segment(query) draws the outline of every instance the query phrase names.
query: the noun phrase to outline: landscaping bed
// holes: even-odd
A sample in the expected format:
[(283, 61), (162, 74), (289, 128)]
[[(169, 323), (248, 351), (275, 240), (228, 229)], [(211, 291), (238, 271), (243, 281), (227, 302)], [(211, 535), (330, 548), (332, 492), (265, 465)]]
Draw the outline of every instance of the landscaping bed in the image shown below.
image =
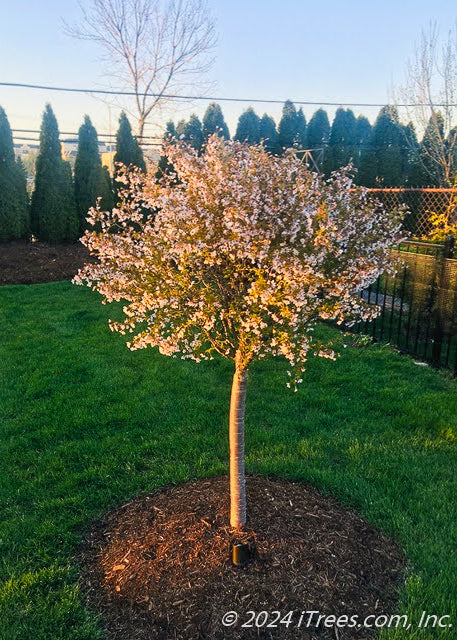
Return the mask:
[(0, 285), (11, 284), (26, 284), (50, 282), (71, 279), (84, 264), (90, 260), (89, 252), (80, 242), (69, 244), (53, 245), (43, 242), (31, 242), (19, 241), (6, 244), (0, 244)]
[[(369, 614), (394, 614), (397, 608), (399, 588), (404, 572), (404, 561), (397, 545), (359, 518), (355, 513), (306, 485), (250, 476), (247, 480), (248, 522), (244, 534), (234, 534), (228, 525), (229, 485), (227, 476), (195, 481), (127, 502), (93, 527), (83, 551), (82, 584), (89, 606), (103, 615), (107, 637), (116, 640), (135, 639), (142, 640), (251, 638), (358, 639), (374, 637), (368, 629), (327, 626), (315, 616), (310, 625), (307, 614), (300, 622), (301, 611), (319, 611), (324, 614), (357, 615), (360, 621)], [(231, 543), (246, 539), (255, 550), (253, 559), (243, 568), (235, 568), (228, 559)], [(222, 622), (224, 613), (237, 611), (238, 621), (225, 627)], [(253, 623), (249, 611), (269, 613)], [(274, 610), (281, 611), (282, 623), (275, 617)]]

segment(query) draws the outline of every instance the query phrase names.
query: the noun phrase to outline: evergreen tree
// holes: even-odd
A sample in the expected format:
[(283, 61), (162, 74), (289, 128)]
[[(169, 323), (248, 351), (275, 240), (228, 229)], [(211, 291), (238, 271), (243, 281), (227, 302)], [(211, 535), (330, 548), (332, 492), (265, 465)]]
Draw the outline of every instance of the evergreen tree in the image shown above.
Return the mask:
[(265, 149), (271, 153), (277, 153), (278, 149), (276, 124), (273, 118), (265, 113), (260, 120), (259, 125), (259, 138), (263, 142)]
[[(166, 156), (162, 155), (159, 159), (157, 169), (155, 175), (156, 179), (158, 180), (165, 174), (171, 171), (174, 167), (168, 161)], [(163, 142), (168, 142), (172, 140), (177, 138), (177, 132), (174, 123), (171, 121), (167, 121), (166, 128), (163, 137)]]
[(437, 150), (441, 149), (442, 145), (440, 140), (444, 139), (444, 121), (442, 113), (438, 112), (431, 116), (425, 130), (424, 135), (419, 148), (419, 161), (421, 169), (421, 181), (424, 186), (437, 187), (441, 186), (445, 183), (443, 167), (437, 160), (438, 155)]
[(106, 211), (109, 207), (110, 202), (106, 202), (109, 192), (109, 188), (106, 183), (106, 172), (103, 170), (99, 153), (97, 133), (91, 122), (90, 118), (86, 114), (84, 121), (79, 130), (77, 155), (75, 165), (74, 186), (76, 207), (81, 233), (86, 227), (86, 218), (88, 210), (95, 205), (98, 197), (102, 197), (101, 207)]
[(78, 221), (76, 213), (70, 167), (62, 160), (57, 121), (49, 103), (44, 110), (40, 136), (40, 149), (36, 165), (36, 171), (35, 188), (32, 196), (31, 211), (31, 217), (32, 229), (39, 239), (55, 243), (69, 241), (76, 239), (78, 231)]
[(295, 139), (294, 144), (298, 149), (307, 149), (307, 125), (305, 116), (303, 112), (302, 108), (300, 108), (297, 113), (297, 131)]
[(286, 149), (294, 147), (296, 144), (299, 125), (299, 118), (294, 104), (288, 99), (284, 104), (282, 112), (282, 116), (278, 128), (278, 143), (281, 153)]
[(419, 150), (420, 148), (413, 123), (409, 122), (406, 126), (402, 126), (403, 136), (402, 144), (404, 161), (403, 172), (405, 185), (411, 187), (421, 187), (422, 178), (419, 157)]
[(121, 163), (126, 166), (133, 165), (138, 167), (144, 172), (146, 171), (146, 167), (142, 151), (136, 138), (132, 135), (132, 131), (130, 123), (124, 111), (122, 111), (119, 120), (119, 125), (116, 137), (116, 153), (114, 159), (114, 163)]
[(328, 143), (330, 132), (330, 126), (327, 113), (324, 109), (321, 108), (316, 110), (309, 122), (307, 128), (307, 143), (309, 149), (319, 149), (325, 147)]
[(221, 108), (217, 103), (211, 103), (206, 110), (203, 119), (202, 127), (204, 140), (207, 140), (212, 134), (216, 133), (226, 139), (230, 139), (229, 131), (224, 119)]
[(330, 132), (330, 126), (327, 113), (324, 109), (321, 108), (316, 110), (309, 122), (307, 128), (307, 146), (311, 151), (314, 161), (321, 172), (323, 169)]
[(398, 187), (403, 185), (405, 178), (404, 172), (405, 158), (404, 160), (406, 143), (396, 108), (390, 105), (382, 107), (373, 127), (371, 144), (375, 151), (377, 168), (376, 177), (382, 186), (387, 187)]
[(110, 175), (109, 168), (106, 166), (102, 166), (102, 180), (100, 192), (101, 199), (101, 206), (103, 210), (108, 211), (112, 210), (115, 204), (115, 199), (114, 195), (113, 182)]
[(368, 119), (364, 116), (360, 115), (356, 120), (355, 137), (355, 141), (354, 162), (355, 166), (359, 171), (361, 164), (361, 158), (368, 148), (370, 144), (372, 132), (372, 127)]
[(176, 128), (176, 137), (181, 140), (184, 139), (186, 124), (186, 120), (182, 119), (177, 123)]
[(12, 133), (5, 111), (0, 106), (0, 243), (20, 238), (28, 229), (28, 201), (25, 176), (22, 163), (16, 163), (14, 153)]
[(240, 115), (234, 139), (245, 143), (254, 145), (260, 143), (260, 120), (251, 106)]
[(356, 149), (356, 119), (352, 110), (340, 107), (336, 112), (331, 129), (325, 163), (325, 172), (328, 174), (343, 167), (348, 165), (351, 160), (355, 161)]
[(455, 127), (450, 130), (446, 141), (446, 145), (451, 154), (452, 161), (451, 168), (451, 174), (455, 182), (457, 174), (457, 127)]
[(188, 143), (195, 149), (199, 152), (201, 151), (204, 141), (202, 129), (202, 125), (198, 117), (194, 114), (192, 114), (189, 119), (185, 126), (184, 131), (184, 140)]
[(26, 168), (21, 158), (18, 158), (16, 162), (16, 173), (17, 177), (16, 179), (18, 203), (19, 208), (20, 230), (20, 237), (27, 237), (30, 232), (30, 202), (27, 187), (27, 173)]

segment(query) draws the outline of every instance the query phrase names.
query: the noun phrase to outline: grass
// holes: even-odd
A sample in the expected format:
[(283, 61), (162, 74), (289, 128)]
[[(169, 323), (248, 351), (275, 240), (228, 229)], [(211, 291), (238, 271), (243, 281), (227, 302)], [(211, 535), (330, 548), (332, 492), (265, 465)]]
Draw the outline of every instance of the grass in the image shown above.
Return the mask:
[[(106, 321), (117, 309), (103, 306), (94, 293), (66, 283), (0, 287), (0, 463), (0, 640), (96, 640), (102, 637), (99, 620), (83, 607), (77, 585), (77, 546), (90, 522), (125, 499), (170, 484), (227, 471), (227, 417), (232, 364), (221, 360), (200, 364), (163, 357), (151, 350), (129, 353), (121, 336), (109, 332)], [(401, 596), (401, 610), (417, 622), (423, 610), (436, 615), (450, 615), (457, 626), (456, 582), (457, 570), (457, 382), (429, 368), (415, 366), (412, 360), (380, 345), (359, 348), (348, 346), (336, 363), (312, 359), (298, 394), (286, 389), (285, 364), (277, 359), (253, 365), (249, 383), (247, 413), (247, 471), (306, 481), (335, 496), (399, 541), (408, 559), (408, 578)], [(452, 630), (420, 631), (416, 630), (383, 632), (381, 638), (451, 638)], [(354, 340), (326, 327), (320, 333), (332, 335), (336, 341)]]

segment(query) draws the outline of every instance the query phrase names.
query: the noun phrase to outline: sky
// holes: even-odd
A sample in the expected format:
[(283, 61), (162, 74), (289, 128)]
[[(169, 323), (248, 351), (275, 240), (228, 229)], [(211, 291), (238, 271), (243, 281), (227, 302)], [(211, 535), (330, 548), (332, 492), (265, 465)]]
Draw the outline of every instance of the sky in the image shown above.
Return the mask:
[[(215, 20), (218, 39), (214, 52), (215, 62), (207, 77), (213, 84), (211, 96), (328, 102), (344, 105), (351, 102), (388, 102), (392, 87), (403, 82), (405, 65), (423, 29), (435, 20), (444, 34), (456, 22), (457, 12), (455, 1), (394, 0), (326, 0), (207, 0)], [(14, 0), (0, 0), (1, 15), (0, 38), (1, 81), (79, 87), (103, 87), (108, 85), (96, 44), (71, 39), (63, 30), (63, 20), (71, 23), (80, 17), (77, 0)], [(86, 94), (61, 94), (54, 92), (0, 87), (0, 104), (6, 110), (12, 129), (38, 129), (45, 103), (50, 102), (56, 114), (61, 131), (77, 131), (86, 112), (100, 132), (116, 131), (119, 106)], [(159, 136), (166, 120), (186, 118), (193, 112), (202, 117), (208, 102), (183, 103), (175, 101), (152, 116), (146, 133)], [(238, 116), (250, 103), (220, 103), (231, 132), (235, 132)], [(252, 104), (260, 116), (266, 111), (278, 121), (282, 105)], [(354, 107), (356, 115), (362, 113), (374, 122), (378, 108)], [(305, 107), (304, 111), (308, 119), (317, 107)], [(328, 108), (331, 117), (336, 109)]]

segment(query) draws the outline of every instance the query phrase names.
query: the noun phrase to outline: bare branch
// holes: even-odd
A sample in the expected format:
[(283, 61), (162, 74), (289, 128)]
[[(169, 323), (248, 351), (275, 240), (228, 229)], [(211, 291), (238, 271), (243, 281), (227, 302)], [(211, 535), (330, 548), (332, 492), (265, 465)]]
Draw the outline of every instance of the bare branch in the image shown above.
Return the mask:
[(91, 0), (87, 7), (80, 2), (81, 20), (78, 25), (65, 25), (65, 32), (74, 38), (94, 42), (100, 48), (108, 73), (134, 92), (138, 123), (138, 134), (143, 135), (144, 126), (153, 109), (166, 100), (164, 94), (177, 91), (190, 83), (194, 86), (198, 85), (199, 79), (210, 67), (213, 61), (209, 54), (216, 44), (215, 28), (205, 0)]
[(457, 124), (456, 98), (457, 94), (457, 26), (449, 31), (441, 47), (437, 23), (431, 22), (427, 31), (422, 32), (420, 41), (406, 67), (405, 82), (399, 91), (403, 103), (411, 105), (406, 108), (408, 117), (422, 134), (428, 131), (427, 144), (422, 145), (419, 160), (425, 172), (432, 178), (436, 179), (436, 174), (440, 175), (443, 186), (452, 186), (456, 169), (457, 137), (452, 130)]

